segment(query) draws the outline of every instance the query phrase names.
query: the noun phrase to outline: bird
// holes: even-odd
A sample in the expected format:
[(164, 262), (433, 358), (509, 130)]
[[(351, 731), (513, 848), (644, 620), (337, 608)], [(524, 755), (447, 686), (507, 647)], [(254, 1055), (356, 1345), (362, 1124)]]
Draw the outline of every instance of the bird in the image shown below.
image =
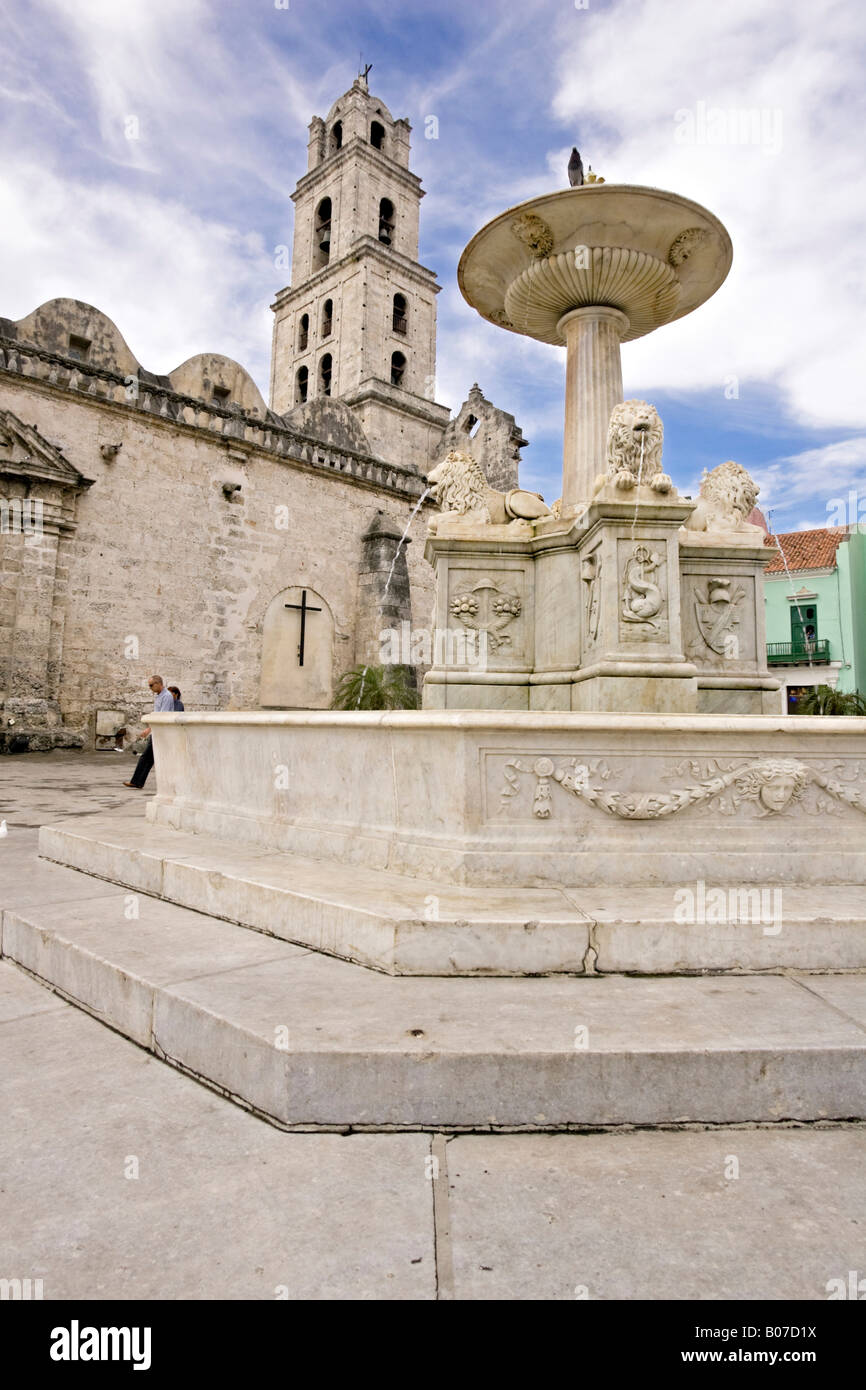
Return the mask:
[(573, 147), (571, 155), (568, 164), (568, 172), (569, 182), (572, 187), (584, 185), (584, 175), (581, 157), (576, 147)]

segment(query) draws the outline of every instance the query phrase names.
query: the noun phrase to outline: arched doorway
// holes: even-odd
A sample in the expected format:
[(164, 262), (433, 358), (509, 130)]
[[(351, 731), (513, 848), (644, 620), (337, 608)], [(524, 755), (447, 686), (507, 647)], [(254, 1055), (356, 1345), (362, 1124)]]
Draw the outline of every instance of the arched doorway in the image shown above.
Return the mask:
[(264, 708), (301, 709), (324, 709), (330, 706), (333, 693), (334, 622), (330, 608), (322, 595), (309, 587), (293, 586), (278, 593), (270, 602), (264, 616), (260, 693), (260, 705)]

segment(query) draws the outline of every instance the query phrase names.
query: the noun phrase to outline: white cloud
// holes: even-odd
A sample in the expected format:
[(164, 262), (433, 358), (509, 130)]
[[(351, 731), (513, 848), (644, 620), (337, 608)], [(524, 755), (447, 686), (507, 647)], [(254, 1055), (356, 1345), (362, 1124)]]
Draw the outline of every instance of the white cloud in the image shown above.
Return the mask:
[(866, 436), (859, 436), (821, 448), (811, 449), (773, 461), (765, 467), (753, 471), (761, 489), (760, 504), (763, 510), (778, 513), (777, 529), (796, 528), (786, 520), (791, 512), (809, 506), (813, 513), (823, 505), (823, 516), (811, 522), (797, 522), (796, 529), (851, 523), (866, 517)]
[[(866, 206), (859, 132), (866, 120), (861, 68), (866, 11), (834, 0), (816, 7), (810, 0), (744, 0), (673, 6), (666, 0), (621, 0), (618, 5), (585, 15), (584, 25), (562, 24), (555, 113), (597, 136), (583, 142), (582, 154), (610, 180), (669, 188), (703, 203), (728, 226), (734, 245), (734, 269), (716, 297), (696, 313), (624, 348), (624, 370), (639, 390), (719, 387), (728, 374), (739, 376), (741, 393), (751, 383), (775, 383), (795, 420), (806, 426), (856, 428), (865, 422), (861, 364), (866, 356), (866, 244), (862, 235)], [(695, 113), (695, 135), (711, 135), (706, 116), (715, 108), (724, 113), (765, 112), (765, 126), (758, 144), (738, 144), (742, 129), (725, 117), (716, 128), (728, 143), (679, 143), (676, 129), (688, 130), (682, 112)], [(780, 128), (781, 148), (772, 152)]]
[[(216, 349), (242, 361), (267, 394), (270, 318), (268, 303), (274, 280), (273, 260), (260, 234), (239, 234), (235, 229), (145, 192), (120, 192), (110, 184), (80, 185), (25, 161), (6, 163), (0, 173), (0, 259), (15, 266), (19, 289), (6, 298), (4, 313), (19, 318), (50, 298), (72, 295), (95, 305), (112, 318), (141, 364), (150, 370), (165, 374), (196, 352)], [(250, 303), (259, 305), (251, 315)]]

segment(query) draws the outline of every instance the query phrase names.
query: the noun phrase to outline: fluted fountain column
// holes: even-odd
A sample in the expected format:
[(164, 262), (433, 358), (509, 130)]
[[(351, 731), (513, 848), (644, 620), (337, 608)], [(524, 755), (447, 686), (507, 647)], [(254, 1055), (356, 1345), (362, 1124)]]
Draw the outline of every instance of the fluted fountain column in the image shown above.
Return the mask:
[(614, 405), (622, 401), (621, 341), (629, 326), (629, 318), (616, 308), (598, 305), (572, 309), (560, 319), (557, 327), (565, 338), (567, 349), (562, 499), (563, 509), (590, 502), (595, 477), (604, 470), (609, 418)]

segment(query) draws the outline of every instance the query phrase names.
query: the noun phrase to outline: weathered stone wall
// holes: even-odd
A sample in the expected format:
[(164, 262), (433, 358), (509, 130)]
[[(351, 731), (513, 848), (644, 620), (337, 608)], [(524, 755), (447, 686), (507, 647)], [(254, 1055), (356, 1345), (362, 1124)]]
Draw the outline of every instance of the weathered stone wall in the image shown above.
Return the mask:
[[(378, 464), (299, 439), (294, 447), (266, 425), (252, 430), (240, 416), (210, 412), (207, 422), (233, 430), (228, 434), (201, 424), (183, 424), (141, 404), (105, 399), (20, 372), (22, 349), (8, 370), (0, 370), (0, 405), (40, 431), (93, 485), (77, 499), (77, 530), (62, 538), (56, 573), (66, 588), (62, 623), (57, 623), (55, 591), (49, 584), (31, 595), (33, 624), (53, 621), (63, 640), (52, 661), (51, 688), (32, 695), (56, 697), (66, 725), (94, 734), (96, 709), (120, 709), (131, 722), (151, 705), (146, 678), (155, 671), (182, 690), (187, 709), (248, 708), (258, 705), (263, 616), (273, 597), (291, 585), (308, 585), (325, 598), (335, 619), (334, 678), (356, 662), (355, 633), (370, 627), (358, 610), (363, 534), (378, 506), (404, 526), (421, 490), (417, 481)], [(426, 625), (432, 605), (432, 571), (423, 558), (424, 508), (414, 522), (408, 560), (414, 620)], [(101, 455), (102, 444), (123, 445), (111, 461)], [(297, 458), (277, 454), (276, 446), (296, 448)], [(227, 498), (222, 487), (238, 483), (241, 489)], [(26, 371), (50, 365), (29, 360)]]

